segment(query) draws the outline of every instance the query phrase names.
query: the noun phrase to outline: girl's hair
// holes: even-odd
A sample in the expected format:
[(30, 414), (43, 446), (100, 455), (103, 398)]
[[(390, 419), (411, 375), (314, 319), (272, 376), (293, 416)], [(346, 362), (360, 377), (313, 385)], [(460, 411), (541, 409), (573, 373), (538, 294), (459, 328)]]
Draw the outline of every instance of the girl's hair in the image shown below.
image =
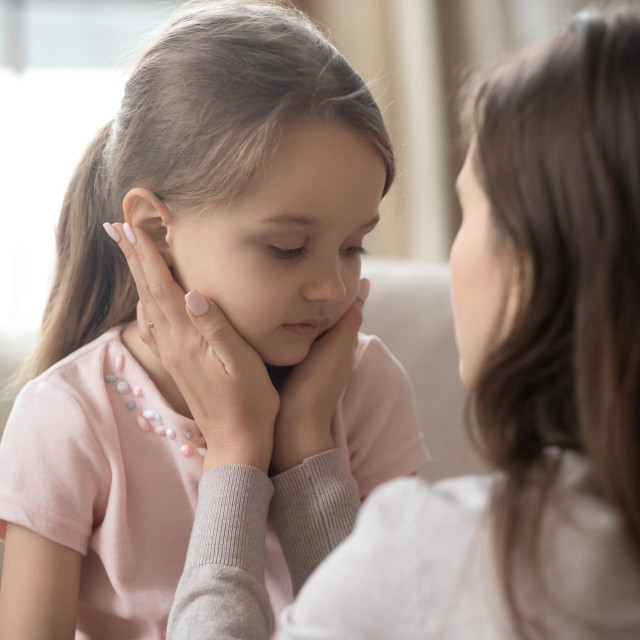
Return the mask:
[(101, 228), (104, 222), (114, 222), (122, 218), (122, 200), (129, 189), (138, 186), (148, 188), (180, 215), (192, 215), (212, 204), (228, 202), (247, 191), (259, 174), (267, 168), (283, 129), (295, 118), (325, 119), (343, 123), (361, 134), (381, 152), (387, 171), (385, 194), (395, 175), (394, 153), (379, 109), (361, 77), (302, 13), (270, 2), (222, 1), (187, 3), (158, 33), (141, 57), (127, 82), (121, 106), (114, 120), (103, 127), (86, 151), (66, 192), (57, 230), (57, 264), (38, 343), (16, 379), (16, 387), (114, 325), (134, 319), (137, 293), (125, 261)]
[[(575, 449), (587, 456), (602, 495), (619, 510), (626, 525), (631, 549), (640, 557), (640, 244), (640, 13), (626, 9), (578, 14), (561, 34), (544, 47), (503, 66), (480, 84), (474, 99), (475, 167), (491, 204), (498, 242), (515, 249), (529, 281), (527, 296), (510, 336), (489, 355), (471, 398), (476, 440), (490, 464), (503, 471), (505, 480), (494, 493), (492, 507), (498, 570), (512, 616), (522, 637), (529, 633), (517, 597), (516, 579), (517, 551), (526, 539), (530, 551), (538, 548), (544, 507), (559, 469), (543, 451), (550, 446)], [(538, 575), (539, 556), (525, 553)]]

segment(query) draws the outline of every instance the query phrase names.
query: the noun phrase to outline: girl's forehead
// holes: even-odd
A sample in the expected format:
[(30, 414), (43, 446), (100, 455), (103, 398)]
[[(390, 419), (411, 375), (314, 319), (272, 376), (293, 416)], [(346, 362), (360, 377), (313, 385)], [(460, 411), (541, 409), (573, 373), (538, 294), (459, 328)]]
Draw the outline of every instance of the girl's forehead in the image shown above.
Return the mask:
[(361, 135), (353, 132), (351, 128), (330, 122), (296, 124), (285, 132), (269, 163), (246, 192), (224, 207), (213, 208), (214, 218), (212, 225), (224, 224), (261, 231), (312, 233), (328, 227), (340, 229), (348, 234), (373, 228), (379, 217), (378, 211), (386, 180), (386, 165), (380, 152)]

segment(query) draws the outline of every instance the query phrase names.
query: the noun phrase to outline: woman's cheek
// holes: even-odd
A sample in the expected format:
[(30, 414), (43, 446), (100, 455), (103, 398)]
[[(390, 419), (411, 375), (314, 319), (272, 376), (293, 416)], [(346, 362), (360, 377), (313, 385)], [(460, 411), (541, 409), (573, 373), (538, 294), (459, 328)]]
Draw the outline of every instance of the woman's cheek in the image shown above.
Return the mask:
[(464, 307), (463, 303), (465, 294), (464, 275), (464, 261), (465, 256), (464, 247), (464, 231), (461, 226), (452, 245), (449, 258), (450, 272), (451, 301), (453, 314), (455, 338), (459, 357), (459, 373), (463, 383), (467, 383), (465, 373), (466, 347), (465, 334)]

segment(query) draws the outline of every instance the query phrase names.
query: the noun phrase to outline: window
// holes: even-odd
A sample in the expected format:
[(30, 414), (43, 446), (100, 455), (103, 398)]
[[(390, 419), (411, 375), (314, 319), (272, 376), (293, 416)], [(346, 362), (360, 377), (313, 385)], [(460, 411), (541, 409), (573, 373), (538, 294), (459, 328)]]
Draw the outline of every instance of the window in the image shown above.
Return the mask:
[(12, 0), (0, 6), (0, 133), (1, 232), (3, 239), (0, 262), (0, 337), (34, 332), (39, 326), (51, 277), (54, 260), (54, 229), (66, 187), (84, 149), (98, 129), (115, 115), (120, 101), (127, 70), (144, 35), (165, 19), (173, 7), (172, 3), (122, 2), (87, 0), (72, 2), (53, 0), (27, 1)]

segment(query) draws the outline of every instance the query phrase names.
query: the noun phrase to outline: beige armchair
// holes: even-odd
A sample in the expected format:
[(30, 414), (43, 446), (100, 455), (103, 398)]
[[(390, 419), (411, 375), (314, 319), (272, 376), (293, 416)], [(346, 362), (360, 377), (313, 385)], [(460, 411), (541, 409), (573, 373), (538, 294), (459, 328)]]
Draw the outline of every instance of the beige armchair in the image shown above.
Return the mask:
[(365, 260), (362, 273), (372, 281), (371, 293), (364, 309), (363, 332), (377, 334), (406, 368), (413, 384), (421, 427), (433, 460), (424, 468), (424, 475), (431, 481), (462, 474), (484, 472), (486, 468), (469, 442), (464, 426), (465, 392), (458, 375), (458, 357), (455, 342), (449, 282), (449, 269), (447, 265), (405, 261)]

